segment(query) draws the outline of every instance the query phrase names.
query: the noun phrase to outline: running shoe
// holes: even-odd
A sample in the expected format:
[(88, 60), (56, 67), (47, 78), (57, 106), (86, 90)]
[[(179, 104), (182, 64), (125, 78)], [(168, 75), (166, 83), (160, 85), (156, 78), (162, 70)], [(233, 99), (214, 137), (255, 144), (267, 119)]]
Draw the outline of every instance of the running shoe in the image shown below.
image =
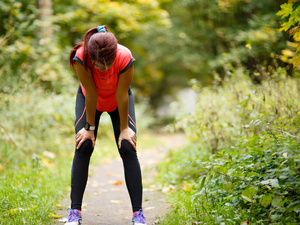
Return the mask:
[(67, 223), (64, 224), (66, 225), (81, 225), (82, 223), (82, 217), (80, 211), (76, 209), (68, 209), (68, 210), (70, 213), (69, 217), (68, 215), (68, 219)]
[(134, 212), (132, 220), (132, 225), (146, 225), (145, 218), (143, 214), (143, 210), (141, 209), (138, 211)]

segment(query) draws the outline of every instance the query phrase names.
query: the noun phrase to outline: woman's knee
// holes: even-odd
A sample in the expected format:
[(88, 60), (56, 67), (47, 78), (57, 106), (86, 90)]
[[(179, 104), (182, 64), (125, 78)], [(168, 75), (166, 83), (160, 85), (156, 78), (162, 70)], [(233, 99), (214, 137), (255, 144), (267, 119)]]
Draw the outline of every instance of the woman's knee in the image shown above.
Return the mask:
[(133, 147), (127, 140), (123, 140), (121, 143), (121, 149), (120, 147), (119, 151), (121, 158), (136, 158), (137, 156), (136, 150)]
[(93, 147), (92, 142), (89, 138), (88, 140), (84, 141), (80, 148), (78, 149), (76, 149), (75, 154), (76, 154), (81, 158), (86, 157), (90, 157), (93, 151)]

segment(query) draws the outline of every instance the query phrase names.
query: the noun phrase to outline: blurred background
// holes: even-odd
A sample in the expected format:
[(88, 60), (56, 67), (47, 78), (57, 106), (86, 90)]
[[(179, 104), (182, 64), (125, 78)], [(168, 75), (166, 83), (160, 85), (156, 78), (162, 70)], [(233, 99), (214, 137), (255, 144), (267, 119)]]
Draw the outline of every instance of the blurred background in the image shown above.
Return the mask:
[[(191, 141), (203, 140), (208, 144), (203, 147), (208, 152), (213, 154), (226, 147), (231, 146), (236, 139), (235, 129), (249, 123), (257, 116), (270, 110), (269, 117), (274, 116), (291, 121), (294, 128), (299, 120), (297, 102), (287, 103), (287, 99), (293, 99), (299, 91), (299, 70), (293, 58), (298, 55), (297, 42), (285, 31), (297, 24), (297, 17), (283, 28), (281, 26), (299, 5), (284, 4), (288, 1), (280, 0), (123, 0), (118, 1), (98, 0), (0, 0), (0, 7), (0, 184), (0, 208), (6, 212), (3, 218), (18, 215), (18, 202), (26, 202), (22, 209), (35, 210), (39, 205), (49, 204), (54, 210), (56, 201), (64, 195), (66, 186), (69, 181), (69, 170), (74, 148), (74, 116), (75, 98), (79, 80), (69, 67), (68, 60), (70, 51), (76, 43), (82, 41), (86, 30), (99, 25), (106, 25), (116, 36), (120, 44), (128, 46), (136, 60), (134, 77), (132, 87), (135, 97), (139, 127), (146, 132), (159, 131), (163, 129), (184, 131), (191, 134)], [(31, 222), (39, 220), (43, 214), (49, 216), (49, 208), (38, 212)], [(41, 199), (37, 198), (44, 193), (47, 189), (51, 196)], [(270, 102), (266, 104), (266, 96), (278, 96)], [(287, 80), (291, 83), (282, 90), (277, 92)], [(216, 105), (213, 98), (215, 93), (220, 101)], [(258, 134), (254, 128), (247, 135)], [(106, 132), (100, 130), (100, 135), (107, 136)], [(109, 123), (108, 119), (104, 119), (104, 126)], [(241, 120), (235, 121), (238, 116), (243, 116)], [(259, 100), (251, 98), (260, 95)]]
[[(288, 60), (281, 61), (283, 57), (281, 51), (287, 48), (289, 38), (287, 34), (277, 31), (280, 27), (280, 17), (276, 14), (284, 0), (273, 1), (269, 0), (264, 1), (254, 0), (215, 0), (211, 1), (193, 0), (167, 0), (151, 1), (145, 0), (111, 1), (91, 0), (87, 1), (79, 0), (72, 1), (66, 0), (59, 1), (53, 0), (6, 0), (0, 2), (0, 11), (1, 59), (0, 63), (1, 89), (2, 94), (14, 93), (22, 90), (29, 89), (33, 91), (39, 89), (48, 94), (73, 94), (76, 90), (78, 80), (68, 66), (68, 55), (72, 47), (83, 39), (85, 33), (88, 29), (104, 24), (115, 34), (120, 43), (128, 47), (136, 58), (135, 69), (135, 75), (132, 86), (135, 91), (136, 102), (147, 105), (155, 115), (157, 110), (176, 98), (182, 90), (190, 86), (189, 81), (199, 82), (203, 86), (211, 85), (214, 81), (222, 84), (222, 80), (232, 72), (233, 68), (242, 67), (249, 71), (249, 76), (258, 83), (267, 76), (269, 72), (280, 66), (286, 68), (289, 74), (293, 74), (292, 67), (288, 64)], [(165, 114), (160, 111), (160, 115)]]

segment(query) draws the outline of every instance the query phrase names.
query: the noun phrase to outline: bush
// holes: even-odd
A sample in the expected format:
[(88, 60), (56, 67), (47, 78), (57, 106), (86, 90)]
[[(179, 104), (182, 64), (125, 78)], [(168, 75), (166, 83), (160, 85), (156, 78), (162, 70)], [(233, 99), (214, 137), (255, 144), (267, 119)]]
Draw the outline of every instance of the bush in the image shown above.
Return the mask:
[(176, 185), (177, 197), (186, 199), (188, 207), (183, 207), (177, 202), (181, 199), (171, 198), (175, 208), (171, 217), (177, 221), (166, 221), (162, 224), (183, 224), (190, 220), (194, 224), (239, 224), (243, 221), (250, 221), (250, 224), (296, 224), (300, 222), (300, 218), (296, 215), (300, 212), (300, 171), (299, 160), (300, 148), (299, 125), (300, 120), (299, 107), (299, 79), (287, 77), (284, 72), (279, 69), (273, 73), (271, 78), (260, 85), (255, 85), (245, 76), (243, 71), (237, 71), (227, 78), (222, 87), (216, 86), (202, 89), (197, 87), (200, 91), (198, 104), (194, 113), (177, 115), (177, 122), (173, 128), (183, 128), (190, 139), (192, 143), (177, 152), (170, 152), (166, 162), (160, 165), (160, 178), (166, 181), (166, 185)]

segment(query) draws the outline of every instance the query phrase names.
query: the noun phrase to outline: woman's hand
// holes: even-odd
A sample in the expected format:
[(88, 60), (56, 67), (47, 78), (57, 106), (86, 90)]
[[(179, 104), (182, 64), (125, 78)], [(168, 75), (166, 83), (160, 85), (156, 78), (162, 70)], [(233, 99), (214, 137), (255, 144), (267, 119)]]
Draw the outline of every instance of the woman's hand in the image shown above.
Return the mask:
[(128, 128), (122, 130), (119, 137), (118, 144), (119, 148), (121, 148), (121, 144), (122, 140), (126, 140), (129, 141), (129, 142), (133, 147), (136, 151), (136, 147), (137, 137), (135, 133), (132, 129), (128, 127)]
[(82, 128), (76, 135), (75, 137), (76, 141), (76, 148), (79, 149), (84, 142), (85, 141), (89, 139), (92, 141), (92, 144), (93, 148), (95, 144), (95, 140), (94, 131), (93, 130), (89, 131), (84, 128)]

